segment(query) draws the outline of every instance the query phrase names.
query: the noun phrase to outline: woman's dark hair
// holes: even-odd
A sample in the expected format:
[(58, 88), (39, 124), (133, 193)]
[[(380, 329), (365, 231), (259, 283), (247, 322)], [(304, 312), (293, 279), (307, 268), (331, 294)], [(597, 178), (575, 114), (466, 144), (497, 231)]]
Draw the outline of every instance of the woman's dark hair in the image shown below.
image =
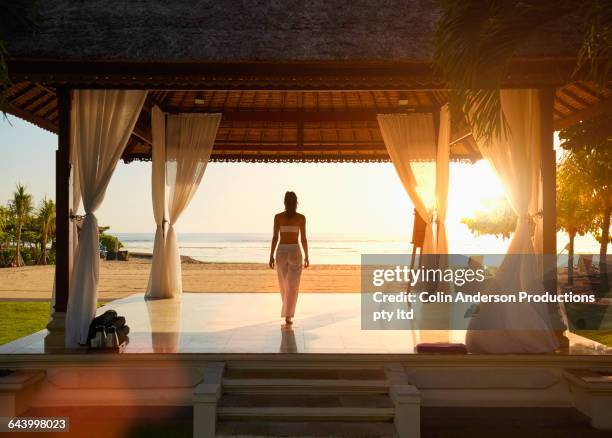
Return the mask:
[(298, 202), (297, 195), (293, 192), (288, 190), (285, 194), (284, 199), (285, 211), (288, 215), (290, 217), (294, 215), (295, 215), (297, 208)]

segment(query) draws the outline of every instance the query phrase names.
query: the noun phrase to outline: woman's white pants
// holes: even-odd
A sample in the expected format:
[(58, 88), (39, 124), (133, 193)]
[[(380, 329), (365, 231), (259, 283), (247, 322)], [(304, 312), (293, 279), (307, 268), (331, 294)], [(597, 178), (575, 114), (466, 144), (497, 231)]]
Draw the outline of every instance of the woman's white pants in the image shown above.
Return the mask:
[(302, 270), (302, 253), (299, 244), (279, 244), (276, 253), (276, 267), (282, 301), (282, 306), (281, 317), (293, 317), (294, 315), (297, 302), (299, 286)]

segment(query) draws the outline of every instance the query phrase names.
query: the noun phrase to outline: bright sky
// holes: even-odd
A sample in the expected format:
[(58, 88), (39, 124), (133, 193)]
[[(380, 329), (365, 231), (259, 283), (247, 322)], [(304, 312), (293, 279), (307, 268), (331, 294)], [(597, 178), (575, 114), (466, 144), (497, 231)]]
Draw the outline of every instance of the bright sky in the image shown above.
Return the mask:
[[(292, 164), (210, 163), (198, 192), (176, 226), (178, 232), (244, 232), (271, 232), (272, 216), (283, 209), (282, 201), (285, 190), (293, 190), (298, 194), (301, 212), (307, 216), (309, 233), (359, 233), (379, 235), (410, 235), (412, 223), (412, 206), (391, 164), (387, 163), (375, 164)], [(54, 198), (54, 152), (57, 146), (56, 136), (19, 119), (9, 116), (9, 120), (0, 120), (0, 203), (5, 203), (11, 196), (17, 182), (23, 182), (34, 196), (37, 204), (45, 196)], [(482, 200), (500, 196), (504, 191), (487, 162), (481, 160), (475, 164), (452, 164), (447, 223), (452, 252), (497, 252), (505, 250), (508, 243), (492, 237), (474, 238), (459, 220), (469, 215), (481, 205)], [(152, 215), (150, 188), (151, 164), (137, 162), (126, 165), (120, 162), (109, 185), (104, 202), (97, 213), (99, 224), (110, 226), (113, 232), (154, 232), (155, 227)]]

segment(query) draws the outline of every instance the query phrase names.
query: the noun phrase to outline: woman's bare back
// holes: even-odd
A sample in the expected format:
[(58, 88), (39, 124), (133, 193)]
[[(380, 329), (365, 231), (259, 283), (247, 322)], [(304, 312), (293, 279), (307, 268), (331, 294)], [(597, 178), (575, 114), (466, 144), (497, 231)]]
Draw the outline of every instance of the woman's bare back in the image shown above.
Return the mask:
[(299, 235), (300, 233), (304, 234), (305, 216), (298, 213), (293, 214), (290, 218), (286, 212), (280, 212), (275, 217), (275, 223), (280, 235), (280, 244), (297, 244), (299, 240)]

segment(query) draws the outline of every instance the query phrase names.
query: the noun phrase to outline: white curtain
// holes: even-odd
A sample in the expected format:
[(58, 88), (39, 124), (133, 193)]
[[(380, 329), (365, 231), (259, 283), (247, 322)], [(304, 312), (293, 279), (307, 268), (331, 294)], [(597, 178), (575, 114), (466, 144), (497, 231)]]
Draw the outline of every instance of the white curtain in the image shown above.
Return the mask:
[[(520, 291), (544, 291), (542, 279), (535, 253), (530, 221), (537, 213), (540, 189), (540, 149), (541, 135), (539, 99), (537, 90), (502, 90), (501, 103), (509, 128), (509, 134), (487, 144), (477, 139), (481, 153), (491, 164), (505, 188), (508, 199), (518, 217), (516, 228), (508, 251), (493, 280), (490, 290), (516, 294)], [(559, 346), (553, 330), (547, 304), (522, 303), (501, 305), (481, 304), (479, 313), (473, 318), (467, 335), (466, 342), (470, 351), (492, 353), (531, 352), (535, 353), (552, 351)], [(488, 330), (491, 326), (501, 330)]]
[(166, 153), (166, 122), (165, 115), (156, 105), (152, 111), (152, 198), (154, 218), (157, 226), (155, 236), (150, 275), (146, 293), (146, 298), (166, 298), (168, 294), (167, 282), (165, 272), (165, 236), (166, 198), (166, 182), (165, 175)]
[[(386, 114), (377, 116), (378, 122), (385, 145), (398, 175), (418, 214), (425, 220), (426, 224), (422, 254), (444, 253), (448, 252), (445, 221), (448, 190), (450, 123), (448, 107), (444, 106), (440, 112), (440, 122), (437, 146), (433, 115), (421, 113), (407, 114)], [(437, 209), (438, 231), (435, 237), (433, 225)]]
[[(158, 281), (159, 289), (152, 288), (147, 291), (147, 298), (171, 298), (179, 296), (182, 292), (182, 284), (180, 256), (174, 226), (194, 195), (201, 181), (213, 148), (217, 130), (221, 120), (221, 114), (181, 114), (177, 115), (166, 115), (165, 144), (165, 183), (162, 187), (159, 164), (156, 159), (162, 157), (161, 153), (154, 158), (154, 190), (159, 191), (153, 195), (156, 220), (158, 224), (159, 213), (164, 210), (159, 205), (162, 199), (161, 191), (168, 190), (167, 197), (167, 229), (164, 245), (163, 264), (152, 266), (150, 285)], [(165, 135), (157, 112), (155, 128), (153, 132), (154, 138)], [(154, 144), (158, 149), (162, 143), (154, 139)]]
[(104, 199), (106, 188), (136, 123), (146, 96), (146, 91), (106, 90), (76, 90), (73, 96), (72, 110), (74, 114), (75, 131), (74, 144), (80, 186), (84, 209), (86, 214), (76, 251), (71, 281), (71, 287), (66, 318), (66, 346), (73, 347), (87, 342), (89, 324), (95, 315), (99, 272), (99, 239), (97, 219), (94, 214)]
[[(73, 215), (77, 215), (80, 206), (81, 200), (80, 180), (79, 176), (78, 159), (76, 148), (76, 135), (77, 131), (76, 126), (76, 111), (72, 110), (71, 113), (71, 146), (70, 150), (71, 160), (71, 172), (72, 194), (72, 207)], [(78, 231), (77, 220), (71, 220), (71, 257), (70, 259), (73, 264), (75, 256), (78, 242)], [(72, 272), (72, 266), (71, 264), (69, 272)]]

